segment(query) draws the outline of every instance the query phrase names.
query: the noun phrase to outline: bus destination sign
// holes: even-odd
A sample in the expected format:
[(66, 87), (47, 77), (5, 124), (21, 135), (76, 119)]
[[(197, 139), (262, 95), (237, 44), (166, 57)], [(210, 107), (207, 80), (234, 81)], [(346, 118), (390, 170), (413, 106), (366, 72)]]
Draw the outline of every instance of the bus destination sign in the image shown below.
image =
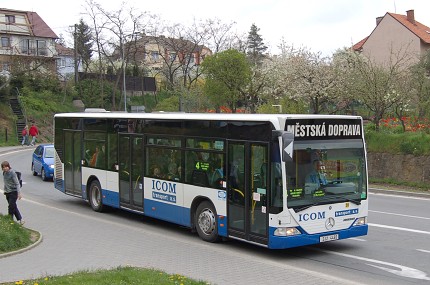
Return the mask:
[(287, 120), (285, 130), (294, 134), (295, 140), (308, 139), (358, 139), (362, 137), (362, 125), (360, 119), (297, 119), (293, 120)]

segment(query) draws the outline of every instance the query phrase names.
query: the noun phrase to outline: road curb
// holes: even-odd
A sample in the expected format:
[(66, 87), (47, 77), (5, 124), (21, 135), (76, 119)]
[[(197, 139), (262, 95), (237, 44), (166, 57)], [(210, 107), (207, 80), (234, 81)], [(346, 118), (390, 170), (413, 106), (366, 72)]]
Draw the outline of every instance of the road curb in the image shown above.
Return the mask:
[(24, 248), (9, 252), (1, 254), (0, 255), (0, 259), (3, 258), (10, 256), (19, 254), (27, 251), (37, 246), (41, 243), (43, 239), (43, 235), (38, 231), (30, 229), (29, 230), (39, 233), (39, 237), (37, 241), (28, 246)]

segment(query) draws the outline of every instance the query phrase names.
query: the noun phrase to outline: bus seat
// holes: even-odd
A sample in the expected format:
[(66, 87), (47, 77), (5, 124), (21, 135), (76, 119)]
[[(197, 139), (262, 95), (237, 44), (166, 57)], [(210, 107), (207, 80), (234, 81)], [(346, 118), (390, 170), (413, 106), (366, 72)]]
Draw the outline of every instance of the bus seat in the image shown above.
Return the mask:
[(199, 186), (208, 187), (209, 185), (209, 181), (208, 176), (206, 171), (198, 170), (193, 170), (192, 177), (192, 184), (195, 185)]

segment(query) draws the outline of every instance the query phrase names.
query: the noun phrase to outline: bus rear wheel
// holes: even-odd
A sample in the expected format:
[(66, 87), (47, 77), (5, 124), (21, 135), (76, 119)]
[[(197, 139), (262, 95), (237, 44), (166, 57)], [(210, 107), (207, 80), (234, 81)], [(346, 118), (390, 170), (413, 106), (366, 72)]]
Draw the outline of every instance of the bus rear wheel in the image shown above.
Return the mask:
[(219, 239), (217, 225), (217, 215), (213, 205), (205, 200), (204, 202), (200, 203), (196, 210), (195, 219), (195, 223), (196, 229), (201, 239), (208, 242), (217, 242)]
[(97, 212), (102, 212), (103, 210), (102, 197), (102, 193), (100, 183), (96, 180), (94, 181), (92, 181), (90, 186), (89, 193), (89, 202), (91, 206), (92, 209)]

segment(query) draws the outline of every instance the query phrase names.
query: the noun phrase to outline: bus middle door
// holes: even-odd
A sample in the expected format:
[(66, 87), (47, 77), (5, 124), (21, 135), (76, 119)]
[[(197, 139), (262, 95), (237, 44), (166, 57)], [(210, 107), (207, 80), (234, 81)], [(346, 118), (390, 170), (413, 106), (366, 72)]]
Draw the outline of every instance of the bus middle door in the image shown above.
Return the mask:
[(267, 205), (268, 201), (266, 192), (267, 182), (268, 148), (268, 144), (260, 143), (228, 141), (228, 167), (227, 171), (228, 203), (228, 235), (262, 244), (267, 244), (267, 228), (268, 222)]
[(143, 135), (119, 134), (119, 150), (118, 154), (119, 170), (119, 184), (120, 206), (126, 208), (143, 211), (143, 165)]

